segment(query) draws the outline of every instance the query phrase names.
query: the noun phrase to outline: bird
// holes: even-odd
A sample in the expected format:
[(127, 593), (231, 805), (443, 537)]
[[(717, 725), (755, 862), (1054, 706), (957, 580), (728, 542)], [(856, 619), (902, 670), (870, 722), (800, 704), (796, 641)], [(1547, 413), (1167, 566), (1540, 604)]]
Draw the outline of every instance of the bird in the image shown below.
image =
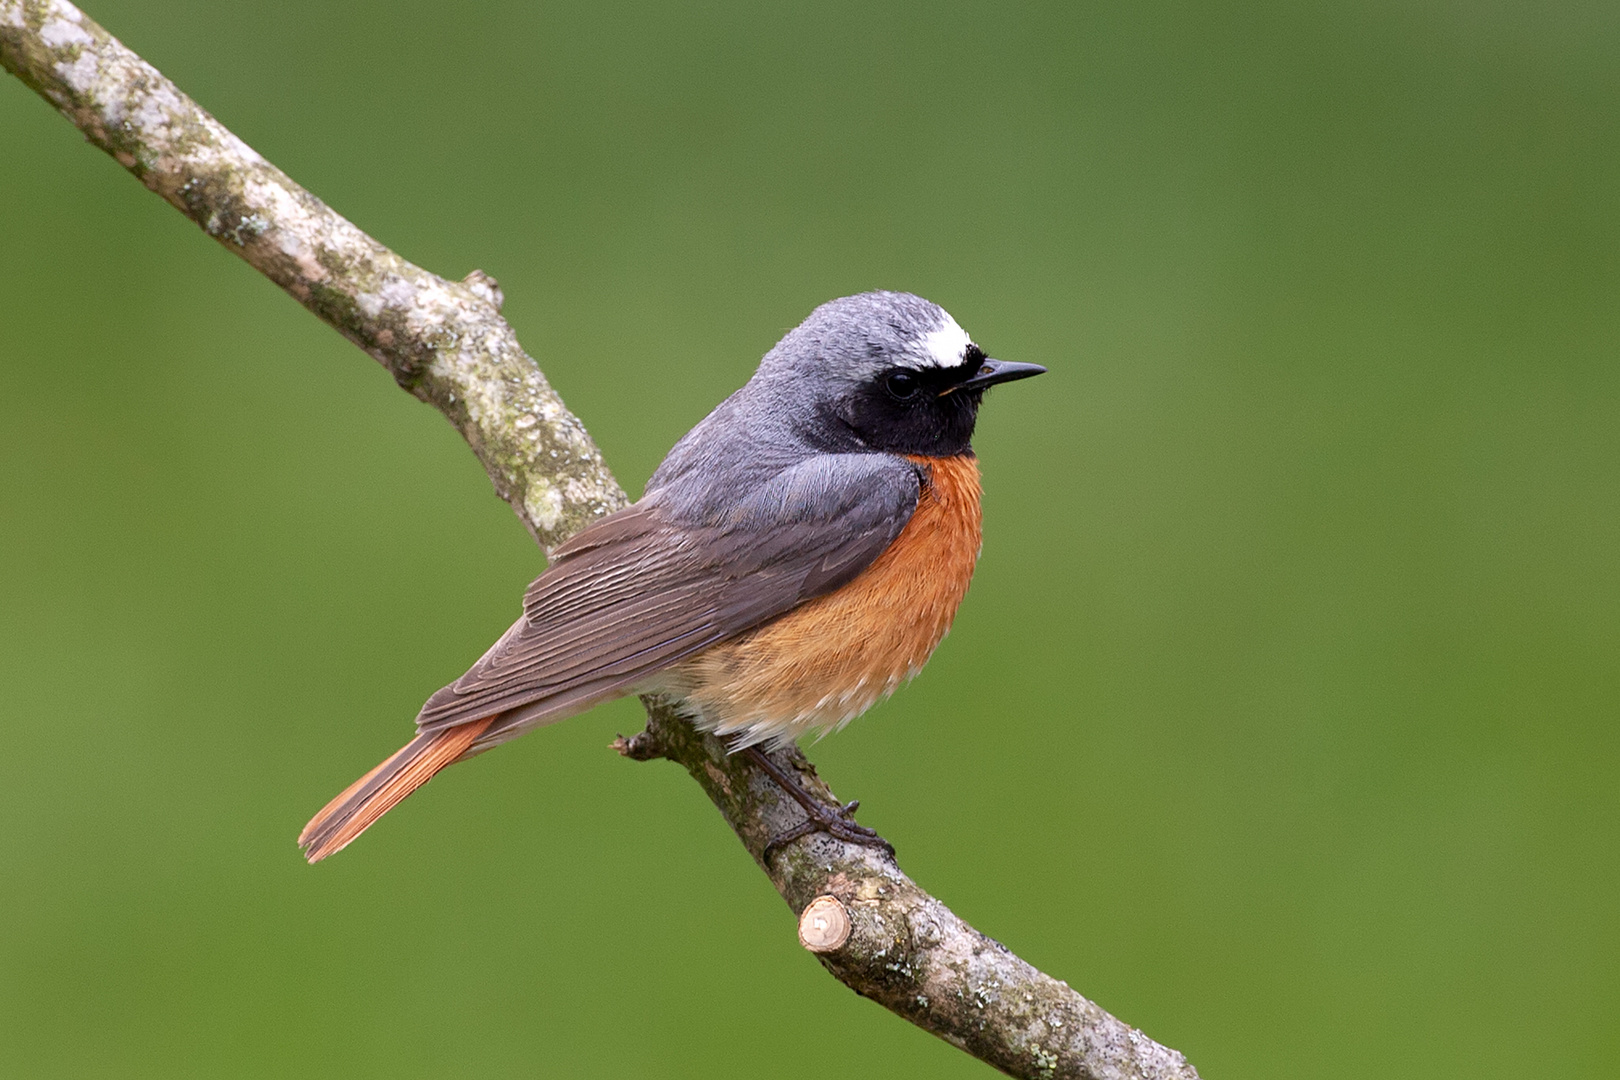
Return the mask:
[(810, 815), (794, 836), (819, 829), (858, 843), (888, 844), (850, 817), (854, 803), (829, 813), (764, 754), (809, 732), (839, 729), (915, 675), (945, 636), (969, 585), (981, 548), (980, 478), (971, 441), (983, 396), (990, 386), (1043, 374), (1044, 366), (991, 359), (943, 308), (910, 292), (874, 291), (824, 302), (765, 354), (753, 376), (677, 442), (651, 477), (641, 500), (586, 527), (554, 550), (548, 568), (525, 591), (522, 616), (460, 678), (430, 696), (416, 717), (416, 737), (333, 799), (309, 821), (297, 841), (311, 864), (338, 852), (443, 768), (613, 698), (633, 694), (660, 696), (698, 727), (759, 761)]

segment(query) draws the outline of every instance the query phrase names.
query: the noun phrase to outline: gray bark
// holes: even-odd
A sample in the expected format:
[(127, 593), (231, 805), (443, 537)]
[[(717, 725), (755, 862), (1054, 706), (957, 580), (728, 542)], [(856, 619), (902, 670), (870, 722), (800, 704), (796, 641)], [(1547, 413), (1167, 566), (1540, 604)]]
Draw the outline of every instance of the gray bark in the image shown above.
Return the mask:
[[(0, 61), (146, 185), (385, 366), (403, 388), (440, 410), (465, 437), (495, 485), (545, 550), (627, 501), (582, 424), (567, 410), (499, 313), (501, 294), (493, 279), (477, 272), (453, 283), (407, 262), (345, 220), (249, 148), (146, 63), (65, 0), (0, 0)], [(803, 811), (757, 766), (650, 701), (647, 730), (614, 745), (627, 758), (673, 760), (697, 780), (796, 914), (820, 897), (835, 897), (849, 917), (848, 939), (814, 955), (848, 987), (1014, 1077), (1197, 1080), (1183, 1055), (1161, 1046), (969, 926), (908, 878), (887, 853), (813, 833), (764, 858), (769, 839), (803, 821)], [(774, 760), (830, 804), (837, 802), (801, 751), (775, 753)]]

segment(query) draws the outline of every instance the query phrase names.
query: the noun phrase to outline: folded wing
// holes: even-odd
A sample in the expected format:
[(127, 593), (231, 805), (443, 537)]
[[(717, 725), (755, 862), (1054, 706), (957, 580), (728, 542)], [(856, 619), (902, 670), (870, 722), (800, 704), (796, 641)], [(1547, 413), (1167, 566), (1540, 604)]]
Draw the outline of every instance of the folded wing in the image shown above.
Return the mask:
[(553, 565), (527, 589), (522, 616), (466, 674), (428, 699), (416, 722), (426, 734), (493, 717), (464, 757), (628, 691), (662, 669), (718, 641), (745, 632), (851, 580), (875, 560), (904, 527), (916, 505), (920, 481), (913, 464), (888, 455), (821, 455), (783, 472), (720, 510), (696, 514), (655, 495), (586, 529), (555, 552)]
[(526, 592), (523, 615), (464, 676), (433, 695), (420, 711), (417, 737), (340, 794), (309, 822), (298, 840), (312, 863), (347, 846), (387, 811), (449, 764), (638, 686), (661, 669), (724, 638), (747, 631), (850, 580), (871, 564), (902, 530), (916, 506), (920, 483), (914, 468), (902, 459), (878, 455), (822, 456), (781, 471), (747, 492), (725, 493), (694, 506), (662, 491), (582, 532), (555, 552), (553, 564)]

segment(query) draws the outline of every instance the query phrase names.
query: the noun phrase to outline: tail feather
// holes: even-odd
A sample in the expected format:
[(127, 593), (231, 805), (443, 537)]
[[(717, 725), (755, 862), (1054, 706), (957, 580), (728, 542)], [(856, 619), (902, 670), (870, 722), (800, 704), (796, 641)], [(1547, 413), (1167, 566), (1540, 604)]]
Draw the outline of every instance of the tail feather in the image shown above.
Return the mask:
[(345, 789), (309, 821), (297, 841), (311, 864), (343, 849), (379, 818), (442, 769), (460, 758), (494, 720), (494, 716), (420, 735)]

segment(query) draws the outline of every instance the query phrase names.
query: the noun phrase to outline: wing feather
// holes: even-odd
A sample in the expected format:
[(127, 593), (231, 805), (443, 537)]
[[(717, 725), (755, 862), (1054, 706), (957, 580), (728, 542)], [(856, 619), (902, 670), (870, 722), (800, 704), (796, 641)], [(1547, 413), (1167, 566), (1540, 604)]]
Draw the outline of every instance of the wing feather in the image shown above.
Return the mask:
[(471, 753), (626, 692), (660, 670), (716, 642), (754, 628), (852, 579), (870, 564), (903, 529), (915, 507), (919, 489), (916, 468), (903, 459), (882, 455), (821, 455), (784, 471), (748, 496), (696, 516), (654, 494), (592, 526), (557, 549), (551, 567), (526, 590), (523, 616), (460, 678), (428, 699), (416, 721), (421, 732), (432, 732), (496, 716)]

